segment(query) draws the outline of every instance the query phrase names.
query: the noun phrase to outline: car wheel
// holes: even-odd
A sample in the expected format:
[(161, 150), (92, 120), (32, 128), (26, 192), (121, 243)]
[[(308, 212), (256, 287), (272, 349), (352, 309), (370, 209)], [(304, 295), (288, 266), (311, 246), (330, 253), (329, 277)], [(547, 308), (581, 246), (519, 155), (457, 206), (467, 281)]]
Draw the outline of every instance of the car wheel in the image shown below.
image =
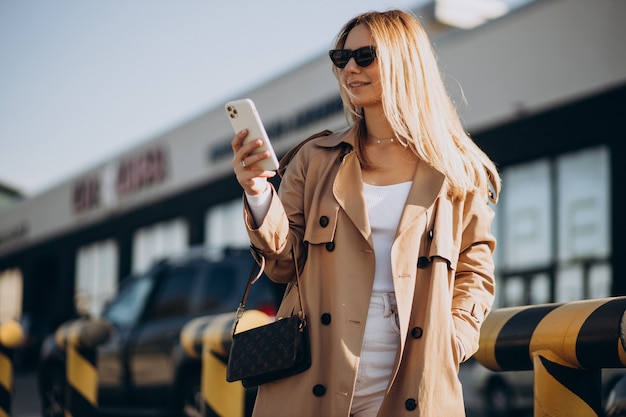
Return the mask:
[(488, 417), (507, 417), (512, 415), (513, 409), (512, 391), (505, 382), (500, 380), (491, 380), (485, 391), (485, 398), (486, 412)]
[(65, 411), (65, 392), (66, 388), (65, 373), (61, 367), (58, 366), (54, 366), (45, 371), (42, 377), (41, 390), (42, 417), (64, 417)]
[(205, 417), (205, 410), (206, 406), (202, 395), (201, 386), (201, 379), (199, 373), (192, 373), (182, 379), (181, 385), (182, 405), (182, 411), (181, 415), (184, 417)]

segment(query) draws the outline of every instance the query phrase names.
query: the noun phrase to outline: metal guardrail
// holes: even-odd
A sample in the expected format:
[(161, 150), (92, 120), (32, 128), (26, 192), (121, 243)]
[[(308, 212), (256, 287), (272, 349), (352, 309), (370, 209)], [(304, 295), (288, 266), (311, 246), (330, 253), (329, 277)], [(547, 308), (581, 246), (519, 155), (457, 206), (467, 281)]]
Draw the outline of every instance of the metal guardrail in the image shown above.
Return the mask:
[(534, 370), (534, 417), (602, 416), (602, 402), (601, 368), (626, 368), (626, 297), (610, 298), (578, 301), (560, 304), (548, 304), (498, 309), (491, 312), (482, 326), (479, 349), (475, 356), (478, 362), (494, 371), (511, 371)]
[(98, 413), (98, 373), (96, 365), (97, 346), (107, 341), (110, 335), (110, 326), (105, 320), (78, 319), (64, 324), (55, 332), (56, 343), (65, 351), (66, 359), (66, 415), (86, 417), (96, 417)]
[(20, 324), (14, 320), (0, 321), (0, 417), (10, 417), (12, 405), (13, 385), (13, 360), (15, 348), (21, 345), (24, 337), (23, 330)]

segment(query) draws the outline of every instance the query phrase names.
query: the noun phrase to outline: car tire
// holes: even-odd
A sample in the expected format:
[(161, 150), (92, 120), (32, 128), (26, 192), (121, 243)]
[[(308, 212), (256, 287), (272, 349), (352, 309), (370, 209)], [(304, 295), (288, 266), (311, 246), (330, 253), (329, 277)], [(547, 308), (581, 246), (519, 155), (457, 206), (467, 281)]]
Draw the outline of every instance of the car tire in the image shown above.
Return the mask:
[(181, 410), (180, 415), (183, 417), (204, 417), (206, 406), (202, 395), (201, 386), (201, 379), (200, 372), (192, 372), (185, 375), (181, 380), (180, 398)]
[(41, 386), (41, 397), (42, 417), (64, 417), (65, 413), (66, 379), (64, 368), (55, 365), (47, 368), (42, 375)]
[(512, 392), (509, 386), (504, 381), (497, 379), (490, 381), (486, 388), (484, 400), (487, 417), (508, 417), (513, 415), (513, 403)]

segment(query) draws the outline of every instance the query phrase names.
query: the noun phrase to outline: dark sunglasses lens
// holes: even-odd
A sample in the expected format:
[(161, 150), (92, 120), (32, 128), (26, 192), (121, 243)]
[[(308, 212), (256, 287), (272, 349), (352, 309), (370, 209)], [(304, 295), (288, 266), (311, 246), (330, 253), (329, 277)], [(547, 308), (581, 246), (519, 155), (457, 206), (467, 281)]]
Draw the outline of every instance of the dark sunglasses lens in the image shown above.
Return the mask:
[(356, 63), (361, 67), (366, 67), (370, 65), (373, 61), (375, 57), (374, 51), (369, 47), (367, 48), (362, 48), (354, 52), (355, 58)]
[(330, 58), (334, 65), (340, 68), (344, 68), (347, 64), (351, 56), (351, 51), (347, 50), (330, 50)]
[(351, 58), (354, 57), (356, 64), (361, 67), (367, 67), (372, 63), (376, 56), (375, 51), (372, 47), (364, 47), (354, 51), (346, 49), (334, 50), (329, 51), (330, 58), (334, 65), (341, 69), (345, 68)]

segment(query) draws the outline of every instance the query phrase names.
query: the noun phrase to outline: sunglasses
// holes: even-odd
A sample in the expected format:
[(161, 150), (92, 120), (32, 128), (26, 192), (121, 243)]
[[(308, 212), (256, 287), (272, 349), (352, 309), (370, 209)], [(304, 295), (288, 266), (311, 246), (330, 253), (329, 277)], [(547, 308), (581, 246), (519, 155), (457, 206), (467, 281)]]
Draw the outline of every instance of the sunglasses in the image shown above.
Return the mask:
[(366, 46), (356, 50), (342, 49), (330, 50), (329, 55), (331, 60), (335, 66), (341, 69), (345, 68), (351, 58), (353, 58), (359, 67), (367, 67), (373, 62), (376, 57), (376, 50), (374, 46)]

